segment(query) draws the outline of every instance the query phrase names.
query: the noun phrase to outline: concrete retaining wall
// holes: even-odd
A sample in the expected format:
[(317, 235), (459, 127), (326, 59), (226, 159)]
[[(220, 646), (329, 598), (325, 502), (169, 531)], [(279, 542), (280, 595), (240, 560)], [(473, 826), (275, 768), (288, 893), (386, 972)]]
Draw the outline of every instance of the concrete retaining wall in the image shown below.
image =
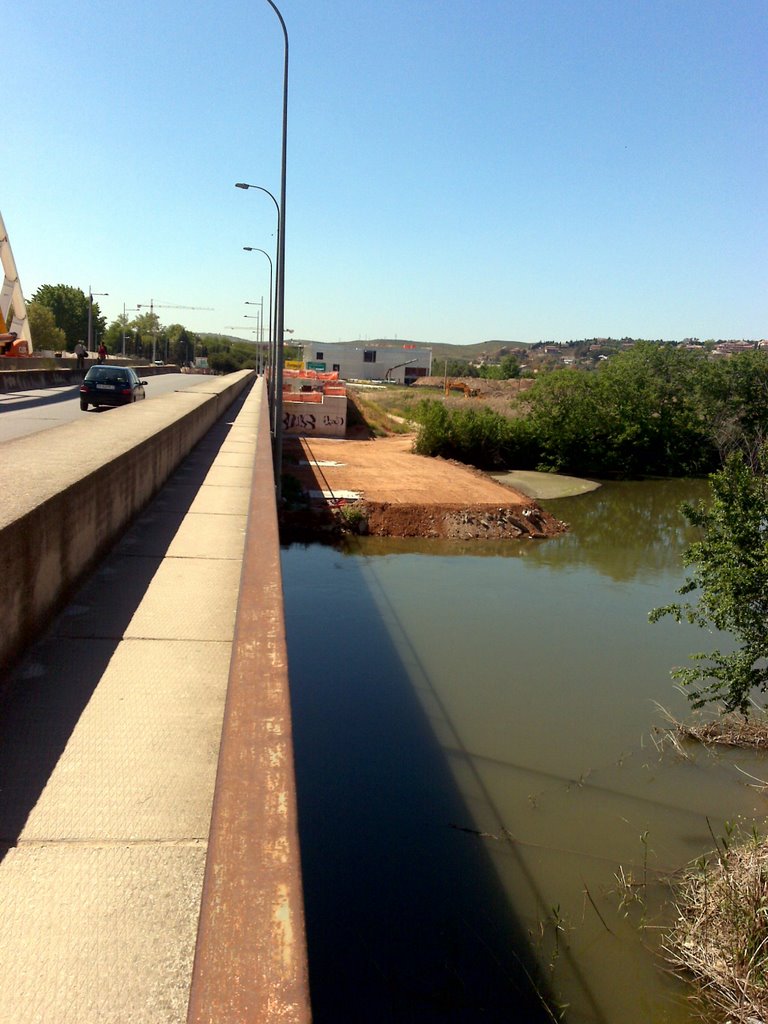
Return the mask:
[(201, 438), (257, 375), (251, 370), (220, 377), (209, 377), (190, 385), (190, 389), (110, 411), (109, 416), (92, 417), (3, 444), (0, 463), (0, 593), (0, 670), (5, 669), (39, 634), (87, 571), (93, 567)]
[(347, 396), (322, 396), (322, 402), (308, 402), (294, 399), (290, 392), (283, 394), (283, 428), (285, 434), (300, 436), (341, 437), (346, 436), (347, 410)]

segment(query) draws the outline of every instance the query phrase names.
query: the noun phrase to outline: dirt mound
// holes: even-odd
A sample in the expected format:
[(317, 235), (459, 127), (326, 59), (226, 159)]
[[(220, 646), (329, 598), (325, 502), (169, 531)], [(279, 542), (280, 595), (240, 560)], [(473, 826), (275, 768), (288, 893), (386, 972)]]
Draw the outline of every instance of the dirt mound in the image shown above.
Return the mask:
[(378, 536), (492, 540), (548, 537), (564, 531), (567, 527), (533, 503), (526, 506), (456, 505), (431, 504), (427, 505), (396, 504), (366, 501), (355, 504), (364, 518), (360, 520), (361, 529), (368, 534)]
[(496, 539), (555, 536), (567, 527), (544, 510), (530, 497), (500, 483), (482, 472), (460, 464), (413, 454), (413, 438), (403, 435), (371, 440), (311, 438), (291, 439), (284, 453), (283, 473), (291, 477), (293, 493), (303, 496), (280, 511), (284, 536), (315, 531), (321, 534), (355, 532), (381, 536), (462, 539)]

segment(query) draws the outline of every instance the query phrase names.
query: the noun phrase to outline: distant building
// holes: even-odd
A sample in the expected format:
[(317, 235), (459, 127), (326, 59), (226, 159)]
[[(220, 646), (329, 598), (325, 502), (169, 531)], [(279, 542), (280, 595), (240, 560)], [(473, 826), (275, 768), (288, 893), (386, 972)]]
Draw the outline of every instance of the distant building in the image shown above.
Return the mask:
[(414, 345), (390, 346), (365, 345), (355, 346), (336, 344), (303, 344), (303, 361), (306, 369), (321, 372), (337, 372), (341, 380), (383, 380), (406, 384), (420, 377), (431, 376), (432, 364), (432, 348), (418, 348)]
[(735, 341), (724, 341), (716, 345), (715, 352), (719, 354), (736, 354), (753, 350), (756, 346), (754, 342), (744, 341)]

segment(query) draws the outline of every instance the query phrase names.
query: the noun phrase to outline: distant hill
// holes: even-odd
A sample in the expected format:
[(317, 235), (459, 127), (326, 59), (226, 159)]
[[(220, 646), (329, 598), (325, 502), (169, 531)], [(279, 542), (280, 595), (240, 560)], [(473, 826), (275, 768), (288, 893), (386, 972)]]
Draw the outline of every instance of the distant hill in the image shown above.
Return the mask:
[[(534, 343), (505, 340), (492, 340), (471, 344), (458, 344), (418, 342), (407, 339), (359, 339), (332, 343), (350, 349), (362, 347), (390, 347), (402, 349), (404, 345), (414, 345), (418, 348), (432, 348), (433, 362), (436, 366), (442, 360), (467, 360), (471, 362), (489, 361), (496, 362), (505, 356), (518, 350), (528, 348)], [(203, 338), (210, 337), (224, 338), (233, 343), (252, 345), (257, 344), (253, 339), (237, 337), (224, 333), (201, 332), (199, 336)], [(286, 340), (286, 346), (298, 347), (309, 344), (321, 351), (324, 344), (332, 344), (311, 339), (293, 338)]]
[(489, 340), (489, 341), (468, 345), (440, 344), (432, 344), (433, 362), (437, 362), (442, 359), (463, 359), (473, 362), (480, 362), (483, 356), (487, 361), (496, 362), (506, 355), (512, 354), (516, 351), (529, 348), (531, 343), (505, 340)]

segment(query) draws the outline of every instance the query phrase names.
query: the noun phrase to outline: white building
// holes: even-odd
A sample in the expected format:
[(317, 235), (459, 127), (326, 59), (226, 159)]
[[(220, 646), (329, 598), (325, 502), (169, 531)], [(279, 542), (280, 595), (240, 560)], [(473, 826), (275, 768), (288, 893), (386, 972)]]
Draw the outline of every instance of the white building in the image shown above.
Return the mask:
[(303, 361), (306, 368), (322, 372), (337, 371), (341, 380), (385, 380), (402, 384), (411, 382), (420, 377), (431, 376), (432, 362), (432, 348), (419, 348), (412, 344), (392, 345), (361, 344), (357, 346), (315, 343), (303, 345)]

